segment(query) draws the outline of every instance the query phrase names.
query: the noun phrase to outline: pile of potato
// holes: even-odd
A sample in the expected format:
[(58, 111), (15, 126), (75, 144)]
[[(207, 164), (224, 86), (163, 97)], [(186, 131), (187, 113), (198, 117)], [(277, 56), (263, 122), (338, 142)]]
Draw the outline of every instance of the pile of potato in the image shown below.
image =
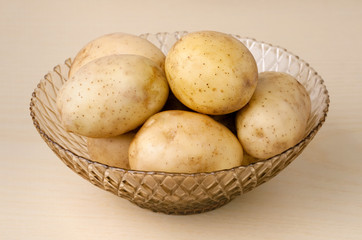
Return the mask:
[(211, 31), (201, 31), (187, 34), (174, 44), (166, 56), (157, 47), (147, 40), (130, 34), (116, 33), (102, 36), (90, 42), (79, 51), (70, 68), (68, 81), (62, 86), (57, 97), (57, 105), (64, 128), (68, 131), (87, 137), (88, 150), (92, 160), (111, 166), (135, 170), (189, 173), (215, 171), (250, 164), (250, 158), (254, 161), (271, 157), (282, 152), (298, 143), (304, 135), (311, 106), (309, 95), (303, 86), (295, 79), (286, 73), (272, 72), (259, 73), (254, 57), (241, 42), (228, 34)]

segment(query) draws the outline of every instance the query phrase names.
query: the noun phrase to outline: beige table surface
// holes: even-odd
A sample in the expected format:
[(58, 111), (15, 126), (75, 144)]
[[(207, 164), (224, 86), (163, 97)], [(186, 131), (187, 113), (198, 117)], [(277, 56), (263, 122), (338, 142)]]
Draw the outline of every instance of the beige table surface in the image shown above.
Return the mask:
[[(0, 148), (1, 154), (0, 177), (0, 239), (241, 239), (362, 239), (362, 27), (362, 1), (357, 0), (331, 1), (316, 0), (292, 1), (185, 0), (121, 1), (112, 0), (98, 1), (63, 0), (59, 1), (8, 1), (0, 0), (0, 70), (1, 76), (0, 121)], [(326, 122), (319, 133), (308, 147), (296, 160), (274, 179), (247, 194), (240, 196), (224, 207), (203, 214), (187, 216), (170, 216), (141, 209), (127, 201), (95, 187), (68, 169), (45, 144), (33, 127), (29, 113), (29, 101), (33, 90), (40, 79), (57, 64), (74, 55), (88, 41), (103, 34), (119, 31), (136, 34), (177, 30), (214, 30), (247, 36), (282, 46), (309, 62), (325, 80), (331, 99), (330, 111)]]

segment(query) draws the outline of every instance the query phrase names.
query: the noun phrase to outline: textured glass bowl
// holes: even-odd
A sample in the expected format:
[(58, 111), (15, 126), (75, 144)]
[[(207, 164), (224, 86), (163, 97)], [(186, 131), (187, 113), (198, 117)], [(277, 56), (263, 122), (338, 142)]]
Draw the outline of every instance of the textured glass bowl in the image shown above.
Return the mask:
[[(40, 135), (57, 156), (72, 170), (93, 184), (120, 197), (124, 198), (141, 207), (169, 214), (189, 214), (205, 212), (219, 207), (229, 202), (237, 196), (251, 190), (275, 176), (293, 161), (311, 141), (326, 119), (329, 105), (329, 95), (321, 77), (304, 60), (282, 48), (248, 38), (242, 38), (237, 35), (233, 35), (247, 46), (254, 56), (258, 66), (259, 72), (266, 71), (278, 71), (288, 73), (292, 75), (305, 86), (310, 95), (312, 106), (311, 114), (305, 134), (304, 139), (295, 146), (276, 156), (269, 159), (245, 166), (215, 172), (190, 174), (135, 171), (111, 167), (91, 161), (88, 155), (85, 138), (65, 131), (60, 123), (59, 115), (56, 108), (56, 97), (60, 88), (67, 79), (67, 75), (71, 64), (71, 59), (67, 59), (64, 64), (58, 65), (42, 79), (33, 93), (30, 104), (30, 110), (33, 123)], [(157, 45), (166, 54), (171, 47), (185, 32), (146, 34), (140, 35)]]

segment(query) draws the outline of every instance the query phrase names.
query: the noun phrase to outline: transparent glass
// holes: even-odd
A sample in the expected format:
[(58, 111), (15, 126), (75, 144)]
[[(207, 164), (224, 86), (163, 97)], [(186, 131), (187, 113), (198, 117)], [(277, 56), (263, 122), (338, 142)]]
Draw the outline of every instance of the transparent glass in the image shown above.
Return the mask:
[[(90, 160), (87, 150), (85, 138), (65, 131), (61, 125), (55, 102), (57, 94), (60, 88), (66, 80), (71, 63), (71, 59), (67, 59), (64, 63), (56, 66), (39, 83), (33, 93), (30, 104), (30, 113), (34, 126), (47, 144), (54, 152), (68, 167), (88, 181), (98, 187), (126, 199), (139, 206), (154, 211), (169, 214), (189, 214), (205, 212), (219, 207), (229, 202), (237, 196), (251, 190), (274, 177), (294, 160), (312, 140), (325, 121), (329, 105), (329, 95), (322, 79), (312, 67), (297, 56), (282, 48), (248, 38), (243, 38), (237, 35), (233, 35), (248, 47), (254, 56), (258, 66), (259, 72), (271, 70), (289, 73), (304, 85), (311, 97), (312, 107), (311, 113), (304, 139), (293, 147), (280, 154), (269, 159), (245, 166), (236, 167), (231, 169), (213, 172), (189, 174), (135, 171), (107, 166)], [(141, 37), (148, 39), (157, 46), (166, 54), (173, 44), (187, 32), (176, 32), (172, 33), (142, 34)]]

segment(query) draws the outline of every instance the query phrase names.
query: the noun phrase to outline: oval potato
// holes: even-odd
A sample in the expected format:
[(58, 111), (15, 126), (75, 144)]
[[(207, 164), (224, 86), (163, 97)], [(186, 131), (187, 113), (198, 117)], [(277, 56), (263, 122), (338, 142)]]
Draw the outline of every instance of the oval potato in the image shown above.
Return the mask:
[(307, 124), (311, 109), (311, 104), (309, 96), (304, 86), (289, 74), (277, 72), (263, 72), (259, 74), (258, 85), (253, 96), (247, 106), (239, 111), (236, 118), (237, 135), (245, 151), (253, 157), (260, 159), (265, 159), (281, 153), (299, 142), (304, 137)]
[(59, 92), (57, 99), (57, 104), (63, 125), (67, 131), (73, 132), (88, 137), (110, 137), (120, 135), (136, 128), (142, 124), (148, 117), (161, 110), (167, 99), (169, 91), (167, 81), (162, 70), (151, 60), (142, 56), (121, 54), (123, 55), (111, 55), (94, 60), (81, 67), (73, 76), (71, 80), (66, 82)]
[(171, 89), (177, 98), (186, 106), (198, 112), (211, 115), (218, 115), (227, 114), (241, 109), (250, 99), (256, 87), (258, 72), (256, 63), (254, 58), (248, 49), (238, 40), (230, 35), (218, 32), (208, 31), (201, 31), (188, 34), (182, 37), (179, 41), (175, 43), (166, 56), (165, 65), (165, 71)]
[(71, 78), (74, 73), (82, 66), (89, 62), (98, 58), (110, 55), (117, 54), (127, 54), (138, 55), (146, 57), (152, 60), (162, 69), (164, 69), (165, 56), (162, 51), (149, 41), (140, 37), (134, 35), (123, 33), (112, 33), (100, 37), (93, 40), (88, 43), (78, 52), (73, 61), (70, 69), (68, 77)]
[(131, 169), (138, 170), (186, 173), (207, 172), (231, 168), (242, 165), (243, 155), (243, 151), (240, 143), (236, 137), (223, 125), (215, 121), (208, 116), (199, 113), (177, 110), (171, 110), (158, 113), (149, 118), (137, 133), (129, 148), (129, 160)]

